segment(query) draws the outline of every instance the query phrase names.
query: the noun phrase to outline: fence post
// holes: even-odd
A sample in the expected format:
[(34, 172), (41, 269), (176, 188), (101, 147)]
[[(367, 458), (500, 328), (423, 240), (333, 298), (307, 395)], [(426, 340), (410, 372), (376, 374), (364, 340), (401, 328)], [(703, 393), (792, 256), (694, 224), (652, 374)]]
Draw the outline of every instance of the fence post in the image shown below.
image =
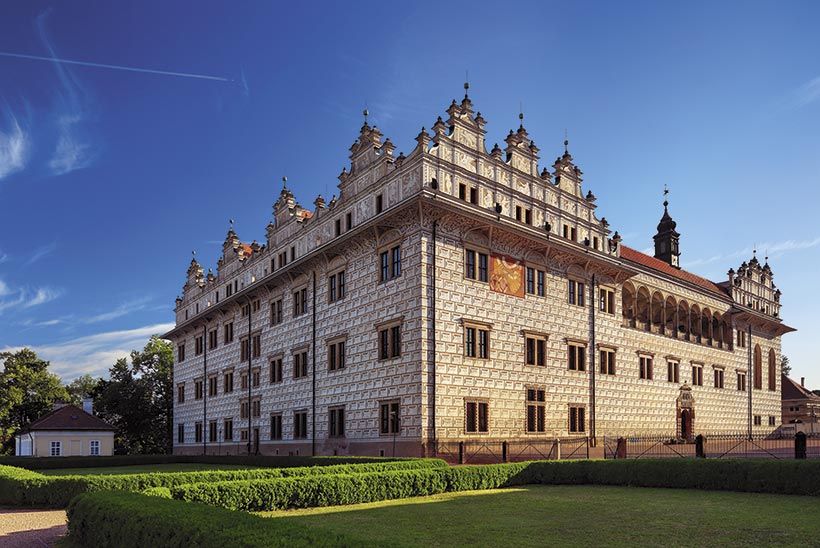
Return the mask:
[(627, 448), (626, 439), (622, 437), (618, 437), (615, 458), (618, 459), (625, 459), (627, 455)]
[(503, 440), (502, 445), (502, 462), (506, 463), (507, 461), (508, 463), (508, 442)]
[(806, 459), (807, 453), (807, 435), (803, 432), (798, 432), (795, 436), (795, 459)]
[(458, 463), (460, 464), (464, 464), (464, 443), (463, 441), (459, 441), (458, 450)]
[(556, 450), (556, 460), (561, 460), (561, 442), (559, 437), (555, 442)]
[(700, 434), (695, 438), (696, 450), (696, 457), (701, 458), (705, 458), (704, 444), (705, 440), (704, 435)]

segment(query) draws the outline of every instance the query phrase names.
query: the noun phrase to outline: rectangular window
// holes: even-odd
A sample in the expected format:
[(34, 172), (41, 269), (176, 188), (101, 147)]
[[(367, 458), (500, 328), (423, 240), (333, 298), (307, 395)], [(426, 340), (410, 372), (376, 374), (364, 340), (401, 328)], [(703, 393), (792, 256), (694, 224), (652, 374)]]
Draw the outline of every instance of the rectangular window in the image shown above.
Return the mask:
[(180, 403), (184, 403), (185, 399), (185, 383), (181, 383), (177, 385), (177, 402)]
[(307, 411), (295, 411), (294, 414), (293, 437), (295, 439), (303, 439), (307, 438)]
[(250, 356), (250, 350), (249, 339), (246, 337), (240, 339), (240, 361), (243, 362), (248, 361)]
[(228, 283), (226, 287), (225, 293), (226, 297), (230, 297), (233, 293), (233, 287), (231, 283)]
[(89, 443), (89, 454), (92, 456), (99, 456), (100, 454), (100, 441), (98, 440), (91, 440)]
[(346, 213), (345, 220), (346, 224), (345, 229), (347, 231), (351, 230), (351, 229), (353, 225), (352, 218), (352, 214), (353, 213), (350, 212)]
[(293, 316), (296, 317), (307, 312), (307, 288), (302, 288), (293, 292)]
[(376, 214), (380, 214), (383, 210), (383, 197), (381, 194), (377, 195), (375, 199), (376, 201)]
[(223, 326), (223, 338), (224, 344), (232, 343), (234, 339), (234, 322), (229, 322)]
[(568, 280), (568, 296), (569, 304), (585, 307), (585, 283), (574, 280)]
[(516, 206), (515, 209), (515, 216), (516, 220), (520, 222), (522, 219), (522, 207), (520, 206)]
[(218, 333), (217, 329), (214, 329), (209, 332), (209, 339), (208, 346), (209, 350), (217, 349), (218, 343)]
[(482, 359), (489, 359), (489, 329), (481, 326), (473, 326), (467, 325), (465, 328), (465, 356)]
[(546, 411), (545, 398), (545, 390), (541, 388), (528, 388), (526, 391), (526, 431), (530, 433), (539, 432), (545, 432), (545, 415)]
[(282, 323), (283, 317), (283, 301), (281, 298), (271, 302), (270, 321), (271, 325), (277, 325)]
[(344, 298), (345, 294), (345, 271), (343, 270), (328, 277), (328, 301), (331, 303), (335, 302)]
[(396, 325), (381, 327), (378, 332), (379, 344), (379, 359), (389, 359), (401, 356), (401, 324)]
[(692, 366), (692, 386), (703, 386), (703, 366), (694, 364)]
[(182, 443), (184, 443), (184, 424), (180, 422), (177, 426), (177, 442), (181, 444)]
[(260, 386), (261, 382), (261, 368), (253, 368), (251, 380), (252, 378), (252, 386), (255, 388)]
[(601, 287), (599, 290), (599, 311), (610, 314), (615, 314), (615, 294), (614, 290), (608, 288)]
[(303, 378), (308, 376), (307, 368), (308, 369), (307, 351), (303, 351), (293, 354), (293, 370), (294, 378)]
[(217, 431), (218, 433), (217, 426), (217, 422), (214, 420), (209, 421), (208, 430), (209, 430), (208, 435), (208, 441), (211, 443), (216, 443), (218, 440)]
[(224, 432), (224, 441), (233, 441), (233, 419), (225, 419), (223, 424)]
[(746, 373), (744, 372), (737, 372), (737, 390), (740, 391), (746, 391)]
[(531, 267), (526, 267), (526, 293), (531, 294), (535, 294), (536, 290), (535, 269)]
[(464, 200), (466, 200), (467, 192), (467, 186), (463, 183), (459, 183), (458, 191), (458, 195), (459, 199)]
[(243, 371), (240, 376), (241, 388), (243, 392), (247, 390), (248, 386), (248, 373)]
[(542, 337), (532, 336), (526, 336), (525, 341), (525, 362), (527, 365), (540, 366), (546, 366), (546, 339)]
[(757, 426), (761, 426), (762, 424), (762, 419), (760, 415), (755, 415), (754, 418), (754, 425)]
[(568, 369), (576, 371), (586, 371), (586, 358), (585, 354), (586, 348), (584, 345), (575, 343), (568, 343)]
[(196, 422), (195, 425), (195, 442), (197, 443), (201, 443), (203, 439), (203, 424), (200, 422)]
[(242, 401), (240, 404), (240, 418), (243, 419), (247, 419), (249, 414), (249, 405), (248, 401)]
[(610, 375), (616, 375), (615, 362), (615, 356), (616, 354), (614, 350), (603, 348), (599, 350), (599, 370), (601, 374)]
[(243, 441), (248, 441), (248, 430), (245, 428), (244, 428), (240, 430), (240, 440)]
[(218, 395), (218, 377), (216, 375), (208, 377), (208, 397), (214, 397)]
[(652, 380), (653, 378), (653, 358), (648, 356), (639, 356), (639, 379)]
[(737, 332), (737, 346), (742, 348), (747, 346), (746, 345), (746, 332), (742, 330), (738, 329)]
[(178, 345), (178, 358), (177, 360), (179, 364), (185, 360), (185, 344), (183, 343)]
[(234, 381), (234, 375), (233, 371), (229, 371), (224, 373), (223, 378), (223, 390), (225, 394), (233, 392), (234, 385), (233, 387)]
[(252, 416), (253, 418), (257, 418), (261, 417), (261, 400), (258, 399), (254, 399), (251, 403)]
[(465, 248), (465, 277), (471, 279), (483, 282), (488, 282), (488, 254)]
[(668, 382), (679, 383), (679, 363), (675, 361), (667, 361), (667, 378)]
[(250, 313), (250, 304), (246, 304), (241, 306), (241, 316), (244, 317), (248, 317)]
[(776, 424), (776, 416), (769, 416), (768, 419), (768, 425), (771, 426), (775, 426)]
[(398, 401), (392, 401), (390, 402), (382, 402), (380, 405), (380, 435), (398, 434), (400, 431), (400, 420), (399, 413), (400, 407)]
[(488, 403), (479, 401), (465, 401), (465, 432), (470, 433), (486, 433), (489, 431), (488, 418)]
[(401, 250), (400, 246), (395, 246), (387, 250), (385, 250), (380, 253), (380, 282), (385, 282), (401, 276)]
[(282, 440), (282, 414), (272, 414), (270, 422), (270, 440)]
[(252, 301), (252, 311), (255, 313), (260, 311), (261, 309), (261, 303), (260, 299), (256, 299)]
[(60, 456), (62, 455), (61, 448), (61, 442), (59, 441), (51, 441), (50, 444), (50, 456)]
[(329, 437), (345, 437), (345, 423), (344, 419), (345, 413), (344, 407), (340, 407), (338, 408), (332, 408), (328, 410), (329, 420), (329, 429), (328, 431)]
[(341, 233), (341, 219), (336, 219), (335, 222), (335, 228), (334, 230), (335, 236), (339, 236)]
[(283, 361), (281, 357), (279, 358), (275, 358), (270, 361), (270, 372), (269, 376), (270, 380), (270, 383), (277, 383), (282, 382), (283, 378)]
[(195, 400), (199, 400), (203, 398), (203, 381), (201, 380), (195, 380)]
[(470, 203), (473, 204), (478, 204), (479, 200), (478, 195), (478, 188), (474, 187), (470, 187)]
[(524, 213), (524, 220), (525, 224), (532, 225), (532, 210), (530, 209), (526, 209)]
[(541, 270), (537, 270), (536, 275), (536, 281), (537, 279), (536, 287), (537, 295), (542, 297), (545, 296), (545, 272)]
[(585, 407), (581, 406), (569, 406), (569, 433), (581, 433), (585, 432)]
[(720, 389), (724, 388), (724, 370), (716, 368), (714, 370), (714, 387)]
[(345, 365), (345, 347), (346, 341), (341, 340), (332, 343), (328, 345), (328, 367), (330, 371), (334, 371), (344, 369)]
[(256, 334), (252, 336), (252, 345), (253, 357), (261, 357), (261, 334)]

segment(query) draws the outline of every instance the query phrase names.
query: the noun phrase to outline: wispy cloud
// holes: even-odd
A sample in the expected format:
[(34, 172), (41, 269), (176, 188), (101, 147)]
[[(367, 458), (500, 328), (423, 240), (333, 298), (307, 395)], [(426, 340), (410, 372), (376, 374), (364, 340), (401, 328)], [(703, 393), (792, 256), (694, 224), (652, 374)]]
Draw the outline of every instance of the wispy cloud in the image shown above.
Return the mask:
[[(770, 242), (758, 244), (756, 249), (758, 253), (767, 254), (770, 258), (780, 256), (789, 252), (814, 248), (820, 246), (820, 237), (808, 240), (795, 240), (791, 239), (778, 242)], [(701, 258), (690, 261), (684, 261), (684, 266), (688, 268), (698, 266), (708, 265), (719, 261), (735, 259), (746, 259), (750, 257), (754, 250), (753, 246), (745, 248), (728, 254), (720, 254), (705, 258)]]
[(123, 303), (112, 310), (83, 319), (83, 323), (90, 324), (108, 321), (130, 314), (137, 311), (144, 310), (151, 299), (149, 298), (140, 298)]
[(83, 121), (81, 116), (75, 112), (74, 114), (67, 114), (60, 117), (57, 122), (59, 136), (54, 154), (48, 164), (53, 175), (57, 176), (87, 167), (91, 164), (93, 158), (90, 145), (82, 141), (78, 136), (77, 128)]
[(10, 109), (5, 109), (5, 118), (9, 119), (3, 124), (8, 127), (0, 127), (0, 180), (1, 180), (25, 168), (29, 157), (30, 149), (30, 138)]
[(820, 99), (820, 75), (806, 82), (790, 92), (782, 102), (783, 107), (789, 109), (797, 109), (802, 108)]
[(10, 259), (9, 258), (8, 254), (1, 251), (0, 252), (0, 264), (2, 264), (8, 261)]
[(42, 259), (56, 250), (56, 243), (52, 243), (40, 247), (34, 250), (32, 254), (26, 261), (23, 265), (26, 266), (33, 264)]
[(31, 288), (21, 287), (15, 288), (0, 280), (0, 314), (7, 310), (14, 309), (26, 309), (38, 306), (52, 301), (58, 298), (63, 292), (56, 289), (47, 287)]
[[(156, 334), (161, 334), (173, 328), (172, 322), (145, 326), (132, 329), (106, 332), (81, 337), (58, 343), (31, 347), (39, 356), (51, 362), (51, 370), (67, 381), (86, 373), (96, 376), (105, 375), (108, 369), (120, 358), (129, 356), (131, 350), (141, 350), (150, 336)], [(7, 346), (0, 351), (18, 351), (22, 346)]]

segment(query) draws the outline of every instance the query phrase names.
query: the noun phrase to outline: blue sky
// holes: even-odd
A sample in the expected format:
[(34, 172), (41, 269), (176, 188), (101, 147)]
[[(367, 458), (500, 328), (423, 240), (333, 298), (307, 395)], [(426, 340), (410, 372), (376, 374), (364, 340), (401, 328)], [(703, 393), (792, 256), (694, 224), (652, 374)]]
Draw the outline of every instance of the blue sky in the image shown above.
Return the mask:
[(261, 240), (284, 174), (303, 205), (311, 204), (316, 194), (332, 195), (367, 105), (373, 122), (406, 153), (423, 125), (429, 128), (453, 98), (460, 97), (467, 70), (474, 103), (488, 121), (488, 142), (501, 142), (523, 108), (527, 128), (542, 150), (542, 165), (551, 165), (567, 130), (571, 151), (585, 173), (585, 186), (598, 196), (599, 210), (635, 249), (648, 249), (660, 216), (663, 184), (670, 185), (671, 212), (679, 224), (683, 267), (720, 282), (750, 254), (754, 245), (768, 255), (783, 296), (783, 318), (800, 331), (783, 338), (796, 375), (819, 387), (820, 375), (811, 342), (820, 298), (815, 281), (820, 262), (820, 228), (814, 223), (820, 186), (820, 5), (813, 2), (626, 2), (406, 3), (396, 8), (385, 2), (316, 4), (257, 2), (44, 3), (16, 1), (0, 6), (0, 54), (13, 53), (187, 74), (171, 75), (0, 56), (0, 348), (35, 347), (67, 381), (82, 372), (100, 374), (129, 349), (141, 347), (149, 334), (167, 328), (193, 248), (203, 263), (214, 266), (230, 217), (243, 240)]

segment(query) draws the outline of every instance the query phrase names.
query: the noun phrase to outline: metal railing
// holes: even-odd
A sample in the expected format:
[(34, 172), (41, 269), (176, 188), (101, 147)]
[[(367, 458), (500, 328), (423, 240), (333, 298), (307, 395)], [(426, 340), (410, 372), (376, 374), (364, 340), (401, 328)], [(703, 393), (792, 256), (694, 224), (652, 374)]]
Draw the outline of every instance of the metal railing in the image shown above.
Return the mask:
[(509, 440), (493, 439), (439, 440), (435, 442), (433, 455), (455, 464), (482, 464), (539, 460), (580, 459), (589, 458), (589, 439), (585, 437), (581, 438), (518, 438)]
[(675, 458), (698, 457), (717, 459), (724, 458), (764, 458), (775, 459), (820, 458), (820, 434), (805, 435), (804, 450), (801, 450), (801, 435), (757, 435), (721, 433), (717, 434), (702, 434), (694, 438), (685, 440), (669, 436), (624, 436), (604, 438), (604, 458)]

